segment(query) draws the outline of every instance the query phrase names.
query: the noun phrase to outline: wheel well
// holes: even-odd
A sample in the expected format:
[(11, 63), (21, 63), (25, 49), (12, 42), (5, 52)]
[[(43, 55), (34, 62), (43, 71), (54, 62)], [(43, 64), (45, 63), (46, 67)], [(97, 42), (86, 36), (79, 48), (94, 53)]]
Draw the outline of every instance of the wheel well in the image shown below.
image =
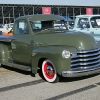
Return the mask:
[(45, 59), (48, 59), (46, 58), (41, 58), (40, 60), (39, 58), (38, 67), (41, 68), (42, 66), (42, 64)]

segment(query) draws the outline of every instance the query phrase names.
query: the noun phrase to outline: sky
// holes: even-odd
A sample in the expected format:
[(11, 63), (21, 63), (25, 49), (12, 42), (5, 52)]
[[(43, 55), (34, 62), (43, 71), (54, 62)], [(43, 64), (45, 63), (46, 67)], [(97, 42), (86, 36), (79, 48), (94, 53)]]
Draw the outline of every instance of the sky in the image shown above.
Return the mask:
[(36, 4), (41, 5), (71, 5), (84, 6), (100, 6), (100, 0), (0, 0), (0, 4), (33, 4), (31, 5), (35, 4), (38, 5)]

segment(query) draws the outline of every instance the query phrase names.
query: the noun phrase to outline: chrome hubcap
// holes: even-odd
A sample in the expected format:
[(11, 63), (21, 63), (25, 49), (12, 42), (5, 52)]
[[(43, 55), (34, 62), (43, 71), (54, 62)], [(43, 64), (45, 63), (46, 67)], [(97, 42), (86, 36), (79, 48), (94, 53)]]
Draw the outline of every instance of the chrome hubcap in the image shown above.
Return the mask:
[(53, 68), (50, 66), (48, 66), (47, 69), (47, 74), (51, 76), (53, 73)]

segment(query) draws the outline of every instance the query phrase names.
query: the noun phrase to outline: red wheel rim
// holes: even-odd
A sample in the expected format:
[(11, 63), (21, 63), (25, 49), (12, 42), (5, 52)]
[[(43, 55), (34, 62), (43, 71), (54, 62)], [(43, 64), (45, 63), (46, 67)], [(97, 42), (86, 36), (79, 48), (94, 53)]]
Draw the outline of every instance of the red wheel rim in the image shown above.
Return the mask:
[[(48, 79), (52, 79), (54, 77), (55, 73), (53, 65), (49, 62), (46, 62), (44, 66), (44, 71), (45, 75)], [(48, 69), (49, 66), (54, 70), (50, 71)]]

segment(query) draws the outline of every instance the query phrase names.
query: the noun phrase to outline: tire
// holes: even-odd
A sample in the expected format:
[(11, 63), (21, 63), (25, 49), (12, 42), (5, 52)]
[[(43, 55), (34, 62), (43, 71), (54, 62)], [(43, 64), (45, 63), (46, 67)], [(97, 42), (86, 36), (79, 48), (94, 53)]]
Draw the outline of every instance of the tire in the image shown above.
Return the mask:
[(43, 61), (42, 66), (42, 72), (43, 76), (45, 79), (47, 81), (51, 83), (55, 83), (59, 81), (59, 77), (58, 76), (55, 68), (53, 64), (50, 60), (47, 59)]

